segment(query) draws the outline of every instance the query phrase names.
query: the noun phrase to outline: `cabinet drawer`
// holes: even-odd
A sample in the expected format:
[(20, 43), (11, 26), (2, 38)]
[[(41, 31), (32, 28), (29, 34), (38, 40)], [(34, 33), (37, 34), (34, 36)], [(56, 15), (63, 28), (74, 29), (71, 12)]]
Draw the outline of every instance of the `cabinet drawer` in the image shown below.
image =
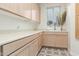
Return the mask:
[(26, 37), (24, 38), (17, 41), (16, 41), (3, 45), (3, 55), (8, 55), (16, 50), (20, 48), (31, 41), (37, 37), (39, 36), (36, 34), (33, 35), (28, 37)]
[(48, 46), (55, 47), (55, 42), (53, 41), (51, 42), (43, 42), (43, 46)]
[(29, 54), (29, 45), (30, 44), (26, 45), (20, 49), (8, 56), (28, 56)]
[(68, 34), (65, 32), (44, 32), (43, 39), (44, 37), (43, 45), (46, 46), (56, 47), (60, 47), (67, 48), (68, 42)]
[(1, 46), (0, 48), (0, 57), (1, 55)]
[(44, 46), (50, 46), (55, 47), (55, 43), (56, 35), (48, 34), (44, 34), (46, 35), (43, 35), (44, 40), (43, 43)]
[(36, 56), (38, 52), (38, 39), (36, 39), (29, 44), (30, 45), (29, 48), (29, 55), (32, 56)]
[(79, 15), (79, 4), (77, 2), (76, 7), (76, 15)]

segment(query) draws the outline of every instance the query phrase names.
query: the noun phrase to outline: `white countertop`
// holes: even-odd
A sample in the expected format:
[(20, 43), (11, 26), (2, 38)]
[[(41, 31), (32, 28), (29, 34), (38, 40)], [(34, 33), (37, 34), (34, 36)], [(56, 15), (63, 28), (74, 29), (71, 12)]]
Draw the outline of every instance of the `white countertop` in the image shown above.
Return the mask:
[(0, 32), (0, 46), (4, 44), (8, 43), (12, 41), (17, 40), (21, 38), (29, 36), (37, 33), (41, 32), (43, 31), (21, 31), (17, 32)]

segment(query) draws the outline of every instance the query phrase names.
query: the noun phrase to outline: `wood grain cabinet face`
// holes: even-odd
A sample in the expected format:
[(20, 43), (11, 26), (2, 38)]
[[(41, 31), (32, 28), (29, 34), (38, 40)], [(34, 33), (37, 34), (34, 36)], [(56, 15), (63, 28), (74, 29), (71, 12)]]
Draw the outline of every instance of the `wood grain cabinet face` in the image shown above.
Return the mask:
[(77, 16), (78, 14), (79, 16), (79, 3), (76, 3), (76, 12), (75, 10)]
[(8, 56), (29, 56), (29, 45), (27, 45), (23, 47), (12, 54)]
[(38, 52), (38, 39), (35, 39), (34, 41), (30, 43), (29, 50), (29, 55), (32, 56), (36, 56)]
[(55, 45), (56, 47), (67, 48), (68, 46), (68, 40), (66, 39), (68, 39), (66, 35), (58, 35), (56, 39), (55, 40)]
[(3, 55), (8, 55), (21, 47), (31, 41), (38, 37), (40, 35), (35, 34), (29, 37), (24, 38), (14, 42), (4, 45), (3, 46)]
[(12, 12), (17, 13), (17, 7), (16, 3), (0, 3), (0, 8), (2, 8), (8, 10)]
[(75, 17), (76, 19), (75, 28), (76, 26), (75, 31), (76, 29), (75, 35), (78, 40), (79, 36), (79, 4), (77, 2), (76, 7), (76, 12), (75, 10), (76, 14), (76, 16)]
[(37, 4), (32, 3), (32, 20), (39, 22), (40, 20), (40, 6)]
[(38, 41), (38, 50), (39, 52), (41, 48), (43, 43), (42, 33), (40, 33), (38, 39), (37, 37)]
[(0, 8), (2, 8), (14, 13), (15, 14), (19, 15), (20, 16), (26, 17), (28, 19), (39, 22), (40, 14), (40, 8), (38, 4), (34, 3), (0, 3)]
[(1, 55), (1, 46), (0, 48), (0, 57)]
[(38, 45), (42, 43), (40, 42), (41, 40), (41, 36), (40, 35), (42, 34), (38, 33), (39, 34), (35, 34), (37, 35), (36, 38), (34, 37), (29, 38), (34, 40), (22, 48), (18, 50), (9, 56), (36, 56), (38, 52), (41, 47), (41, 44), (40, 46)]
[(17, 10), (18, 14), (19, 14), (29, 19), (33, 18), (32, 17), (31, 12), (32, 8), (32, 4), (30, 3), (18, 3), (17, 6), (18, 7)]
[(43, 43), (44, 46), (51, 46), (55, 47), (55, 40), (56, 36), (54, 35), (48, 34), (44, 34), (43, 37), (44, 38)]
[(76, 38), (79, 38), (79, 16), (76, 16)]
[(68, 37), (67, 34), (68, 33), (62, 33), (58, 32), (60, 33), (48, 32), (44, 32), (43, 39), (44, 37), (43, 45), (45, 46), (58, 47), (63, 48), (67, 48), (68, 46), (68, 38), (66, 37)]

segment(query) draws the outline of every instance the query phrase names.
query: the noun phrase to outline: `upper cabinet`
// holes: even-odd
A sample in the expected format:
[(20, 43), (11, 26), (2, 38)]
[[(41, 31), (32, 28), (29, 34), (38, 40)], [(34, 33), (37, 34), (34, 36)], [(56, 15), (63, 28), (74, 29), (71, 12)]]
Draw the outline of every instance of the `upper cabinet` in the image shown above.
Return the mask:
[(39, 4), (36, 4), (32, 3), (32, 20), (37, 21), (39, 22), (40, 20), (40, 9)]
[(0, 8), (2, 8), (6, 10), (8, 10), (12, 12), (16, 13), (17, 8), (16, 4), (12, 3), (11, 4), (9, 3), (0, 3)]
[(75, 12), (76, 16), (75, 15), (76, 20), (75, 27), (76, 27), (75, 31), (76, 29), (76, 38), (79, 38), (79, 4), (76, 4), (76, 8)]
[(79, 15), (79, 4), (77, 2), (76, 7), (76, 15)]
[(39, 4), (33, 3), (0, 3), (0, 8), (2, 8), (6, 10), (7, 11), (9, 11), (19, 16), (25, 17), (31, 20), (39, 22), (40, 13), (40, 9)]

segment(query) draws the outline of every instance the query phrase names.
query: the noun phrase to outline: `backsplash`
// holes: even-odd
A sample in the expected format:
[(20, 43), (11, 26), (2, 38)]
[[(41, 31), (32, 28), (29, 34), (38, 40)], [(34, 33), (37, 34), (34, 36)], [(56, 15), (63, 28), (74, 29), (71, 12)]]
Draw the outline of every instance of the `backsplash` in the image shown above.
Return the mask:
[(1, 32), (3, 30), (34, 30), (36, 28), (37, 24), (37, 23), (30, 21), (21, 20), (21, 19), (9, 16), (1, 14), (0, 15), (0, 28)]

